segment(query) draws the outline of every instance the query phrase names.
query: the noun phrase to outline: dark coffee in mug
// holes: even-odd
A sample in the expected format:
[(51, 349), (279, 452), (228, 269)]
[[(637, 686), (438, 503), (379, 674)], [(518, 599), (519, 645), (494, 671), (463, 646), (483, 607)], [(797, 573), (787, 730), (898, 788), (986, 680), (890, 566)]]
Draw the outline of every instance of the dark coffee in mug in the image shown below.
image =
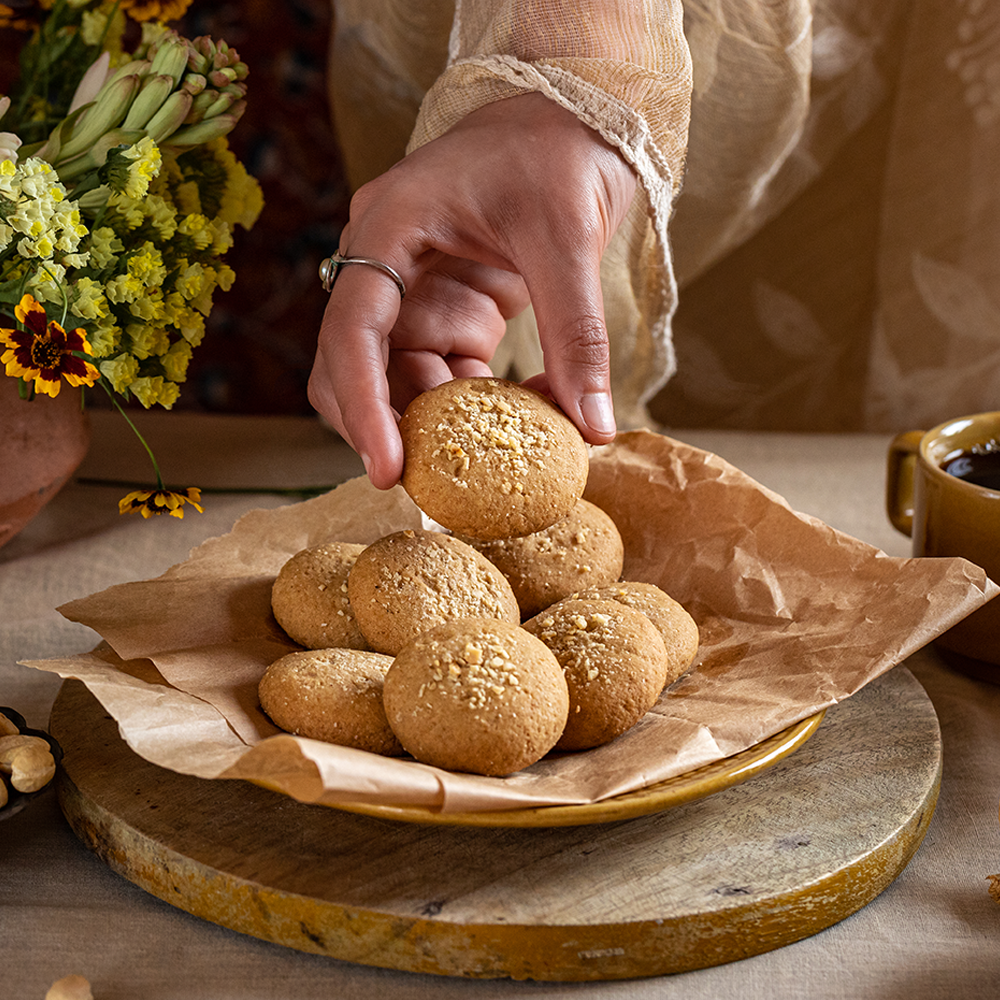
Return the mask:
[(982, 445), (975, 445), (970, 449), (947, 459), (942, 466), (945, 472), (963, 480), (988, 489), (1000, 492), (1000, 442), (992, 441)]
[[(982, 568), (993, 581), (1000, 581), (1000, 411), (956, 417), (928, 431), (914, 430), (897, 435), (888, 448), (886, 507), (893, 526), (912, 537), (914, 557), (961, 557)], [(936, 638), (935, 645), (966, 673), (1000, 683), (1000, 593)], [(995, 593), (995, 583), (987, 588)]]

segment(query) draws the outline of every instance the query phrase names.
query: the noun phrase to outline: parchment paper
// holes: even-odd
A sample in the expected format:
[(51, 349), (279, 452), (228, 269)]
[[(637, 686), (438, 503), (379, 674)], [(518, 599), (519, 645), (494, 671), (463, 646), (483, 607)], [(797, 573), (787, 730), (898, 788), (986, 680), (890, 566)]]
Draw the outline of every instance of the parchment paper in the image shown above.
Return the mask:
[(464, 811), (592, 802), (657, 782), (738, 752), (852, 694), (1000, 592), (980, 568), (965, 560), (895, 558), (789, 508), (785, 501), (717, 456), (651, 432), (637, 431), (593, 452), (586, 496), (613, 516), (625, 540), (625, 579), (656, 583), (684, 605), (698, 622), (702, 645), (692, 670), (669, 689), (636, 728), (604, 747), (576, 754), (552, 755), (518, 774), (501, 779), (451, 773), (406, 759), (393, 759), (280, 733), (259, 709), (256, 684), (269, 663), (295, 647), (270, 614), (270, 585), (284, 562), (298, 550), (330, 539), (368, 543), (396, 529), (421, 526), (421, 514), (400, 487), (380, 493), (361, 477), (317, 498), (274, 510), (255, 510), (156, 579), (120, 585), (60, 607), (62, 615), (93, 628), (105, 641), (88, 654), (27, 664), (83, 681), (116, 720), (130, 748), (156, 765), (205, 778), (249, 778), (306, 802), (366, 802)]

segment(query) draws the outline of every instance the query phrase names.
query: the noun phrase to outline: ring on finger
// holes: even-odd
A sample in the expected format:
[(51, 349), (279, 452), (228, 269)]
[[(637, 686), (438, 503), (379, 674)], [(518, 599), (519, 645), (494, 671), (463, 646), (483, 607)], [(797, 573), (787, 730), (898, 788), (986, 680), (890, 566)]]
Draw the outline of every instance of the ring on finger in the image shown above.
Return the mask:
[(399, 292), (401, 300), (405, 297), (406, 289), (404, 282), (398, 272), (390, 266), (381, 261), (369, 257), (341, 255), (338, 251), (322, 261), (319, 268), (319, 276), (325, 290), (330, 292), (341, 268), (350, 264), (363, 264), (377, 269), (388, 276), (395, 284)]

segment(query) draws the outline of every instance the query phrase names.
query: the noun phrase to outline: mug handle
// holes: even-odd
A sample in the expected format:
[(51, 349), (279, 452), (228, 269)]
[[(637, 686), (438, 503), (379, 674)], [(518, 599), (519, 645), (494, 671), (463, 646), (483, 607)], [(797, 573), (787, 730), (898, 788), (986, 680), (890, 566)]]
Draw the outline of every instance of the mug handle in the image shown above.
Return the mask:
[(899, 433), (890, 444), (887, 457), (886, 496), (886, 509), (889, 520), (897, 530), (908, 536), (912, 536), (914, 510), (914, 473), (919, 444), (925, 433), (922, 429)]

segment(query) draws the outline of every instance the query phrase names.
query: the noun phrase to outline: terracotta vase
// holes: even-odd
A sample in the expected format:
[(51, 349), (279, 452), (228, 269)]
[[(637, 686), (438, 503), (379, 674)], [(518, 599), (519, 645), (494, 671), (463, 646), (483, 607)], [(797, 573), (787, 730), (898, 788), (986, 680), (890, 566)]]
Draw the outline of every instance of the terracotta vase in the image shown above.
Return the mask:
[(58, 492), (82, 462), (90, 442), (89, 422), (81, 407), (80, 391), (64, 387), (55, 399), (43, 395), (30, 402), (20, 399), (14, 379), (0, 377), (0, 546), (5, 544), (21, 531)]

